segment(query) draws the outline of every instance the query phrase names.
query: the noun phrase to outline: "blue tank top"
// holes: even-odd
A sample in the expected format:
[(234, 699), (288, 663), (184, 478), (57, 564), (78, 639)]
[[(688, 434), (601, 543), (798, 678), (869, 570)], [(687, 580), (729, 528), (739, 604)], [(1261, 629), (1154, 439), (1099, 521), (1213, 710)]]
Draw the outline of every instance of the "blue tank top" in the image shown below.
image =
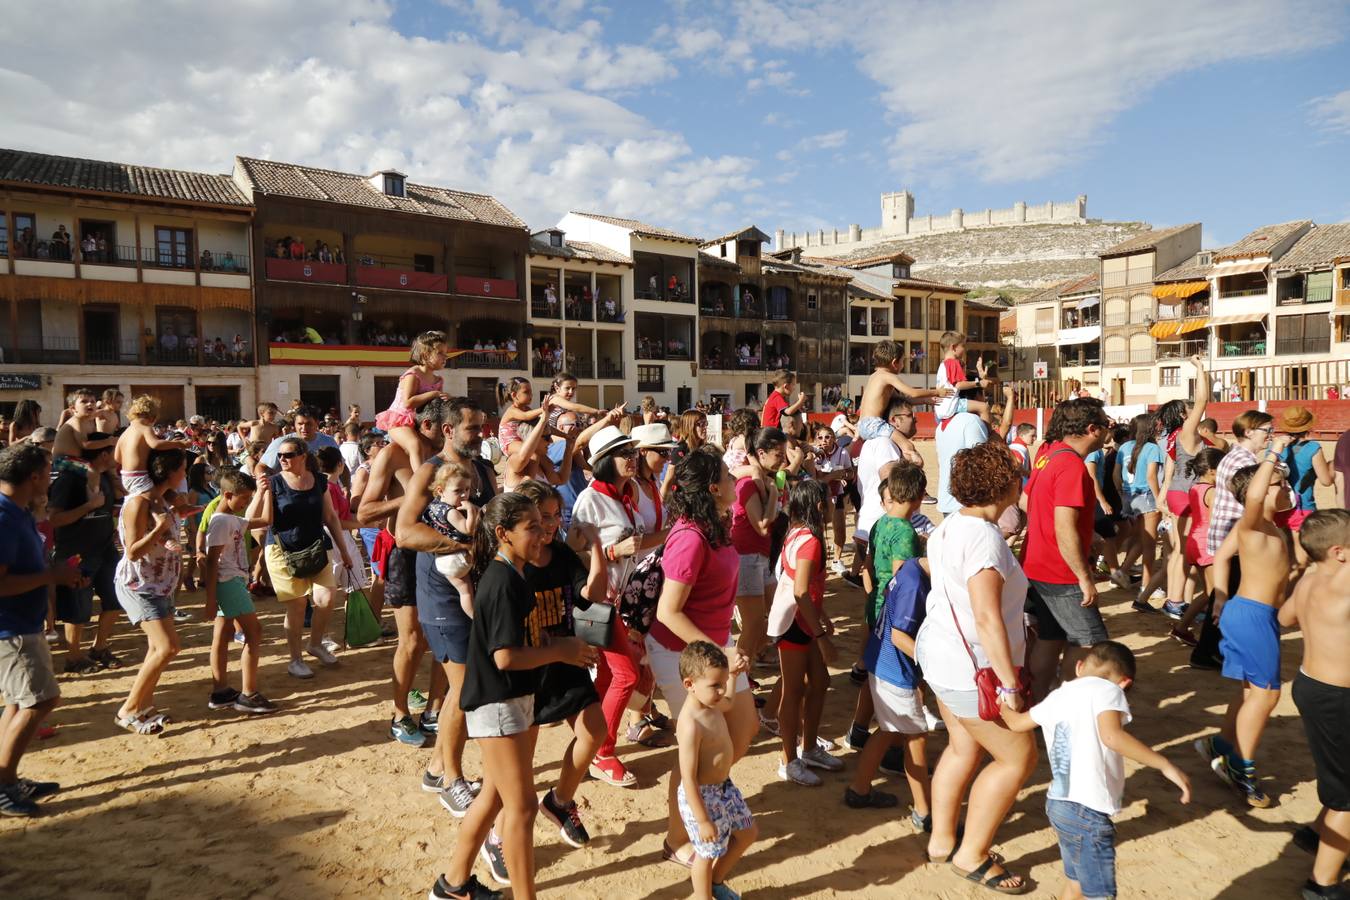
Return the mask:
[(1315, 441), (1302, 440), (1288, 446), (1281, 452), (1280, 460), (1289, 470), (1288, 482), (1299, 498), (1299, 509), (1311, 511), (1316, 509), (1314, 494), (1316, 485), (1316, 473), (1312, 462), (1321, 449)]

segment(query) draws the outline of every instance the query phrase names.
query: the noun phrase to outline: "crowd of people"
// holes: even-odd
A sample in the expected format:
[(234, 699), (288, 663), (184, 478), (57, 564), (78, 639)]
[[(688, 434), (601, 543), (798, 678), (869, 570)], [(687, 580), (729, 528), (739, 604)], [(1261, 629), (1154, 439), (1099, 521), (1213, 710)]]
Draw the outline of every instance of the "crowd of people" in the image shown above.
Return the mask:
[[(1279, 628), (1301, 628), (1304, 660), (1292, 687), (1315, 766), (1322, 814), (1293, 838), (1315, 855), (1303, 897), (1335, 897), (1350, 838), (1350, 663), (1350, 511), (1317, 508), (1315, 492), (1350, 471), (1350, 433), (1327, 462), (1307, 408), (1243, 412), (1226, 439), (1205, 415), (1211, 384), (1198, 357), (1195, 396), (1115, 424), (1099, 400), (1077, 396), (1054, 407), (1043, 435), (1015, 420), (1015, 395), (979, 363), (968, 368), (961, 335), (945, 334), (938, 387), (918, 390), (902, 380), (904, 346), (879, 341), (858, 411), (808, 423), (794, 373), (776, 372), (764, 409), (726, 414), (720, 444), (709, 443), (706, 408), (669, 415), (648, 398), (634, 411), (581, 404), (575, 377), (560, 371), (537, 404), (529, 379), (511, 379), (496, 411), (444, 392), (445, 334), (417, 335), (392, 405), (373, 420), (263, 402), (251, 421), (160, 423), (154, 398), (75, 391), (53, 431), (30, 400), (15, 410), (0, 463), (0, 623), (0, 814), (31, 817), (60, 785), (20, 778), (19, 761), (61, 696), (51, 646), (64, 647), (63, 677), (130, 664), (109, 649), (122, 614), (145, 634), (146, 651), (128, 695), (110, 714), (134, 735), (161, 735), (175, 723), (154, 705), (157, 682), (180, 650), (178, 596), (201, 589), (214, 633), (202, 693), (208, 707), (265, 716), (282, 686), (259, 683), (263, 597), (283, 604), (287, 677), (303, 681), (338, 663), (353, 605), (392, 611), (388, 737), (402, 746), (431, 749), (420, 782), (460, 823), (447, 864), (430, 889), (431, 898), (497, 898), (473, 871), (481, 859), (490, 880), (534, 897), (534, 822), (541, 813), (572, 848), (592, 840), (576, 794), (586, 776), (615, 789), (651, 789), (622, 760), (626, 747), (673, 744), (662, 859), (687, 869), (695, 897), (734, 898), (733, 868), (758, 837), (753, 806), (735, 784), (757, 735), (775, 735), (777, 778), (806, 791), (855, 762), (839, 801), (847, 810), (898, 808), (900, 797), (875, 785), (878, 772), (904, 776), (909, 816), (931, 860), (996, 893), (1025, 894), (1032, 884), (994, 849), (999, 829), (1037, 764), (1039, 727), (1052, 769), (1044, 816), (1059, 838), (1068, 898), (1117, 895), (1112, 818), (1122, 807), (1124, 757), (1160, 771), (1189, 803), (1191, 781), (1179, 765), (1130, 735), (1129, 687), (1139, 675), (1134, 654), (1111, 635), (1100, 611), (1102, 582), (1130, 591), (1138, 615), (1175, 618), (1170, 637), (1192, 647), (1191, 664), (1237, 682), (1223, 727), (1195, 743), (1207, 766), (1252, 807), (1270, 805), (1255, 768), (1261, 736), (1281, 691)], [(830, 575), (858, 594), (867, 637), (848, 677), (858, 687), (848, 733), (834, 740), (821, 729), (839, 625), (824, 604)], [(571, 734), (554, 782), (535, 784), (538, 728), (557, 724)], [(933, 406), (938, 476), (934, 498), (915, 442), (917, 403)], [(477, 778), (464, 765), (468, 739), (482, 750)], [(947, 740), (934, 761), (927, 737), (941, 729)], [(237, 681), (229, 672), (233, 644), (241, 645)]]

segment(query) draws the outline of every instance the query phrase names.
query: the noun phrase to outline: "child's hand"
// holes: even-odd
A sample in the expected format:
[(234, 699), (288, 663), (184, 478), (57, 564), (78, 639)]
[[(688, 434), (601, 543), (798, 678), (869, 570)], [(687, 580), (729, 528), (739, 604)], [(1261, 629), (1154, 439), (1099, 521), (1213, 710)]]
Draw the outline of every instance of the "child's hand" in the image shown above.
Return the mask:
[(1161, 770), (1163, 775), (1181, 790), (1180, 802), (1184, 805), (1189, 803), (1191, 794), (1189, 780), (1185, 773), (1180, 770), (1176, 765), (1169, 762), (1166, 767)]
[(715, 826), (709, 821), (699, 822), (699, 841), (706, 843), (712, 843), (716, 841), (717, 837), (717, 831)]
[(569, 664), (582, 667), (589, 667), (596, 664), (598, 660), (598, 651), (577, 637), (563, 637), (552, 640), (552, 646), (557, 648), (560, 654), (560, 661)]

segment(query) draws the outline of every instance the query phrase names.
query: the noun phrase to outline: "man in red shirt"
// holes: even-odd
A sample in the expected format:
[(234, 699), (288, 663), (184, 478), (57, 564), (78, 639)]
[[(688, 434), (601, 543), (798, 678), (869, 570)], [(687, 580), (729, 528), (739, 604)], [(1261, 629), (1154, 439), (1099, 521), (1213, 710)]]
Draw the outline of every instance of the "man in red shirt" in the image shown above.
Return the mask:
[(783, 414), (794, 415), (801, 410), (805, 402), (804, 394), (799, 394), (795, 402), (789, 404), (787, 400), (796, 384), (795, 372), (780, 370), (772, 379), (773, 388), (762, 410), (762, 427), (780, 428)]
[(1109, 431), (1109, 421), (1100, 403), (1090, 399), (1072, 399), (1056, 406), (1048, 428), (1044, 452), (1038, 454), (1025, 490), (1028, 521), (1023, 567), (1029, 582), (1028, 600), (1037, 622), (1037, 640), (1028, 661), (1033, 679), (1033, 698), (1037, 701), (1049, 692), (1062, 654), (1061, 681), (1072, 680), (1076, 664), (1093, 644), (1109, 638), (1097, 604), (1097, 591), (1092, 570), (1091, 547), (1096, 499), (1093, 481), (1084, 464), (1084, 457), (1103, 446)]

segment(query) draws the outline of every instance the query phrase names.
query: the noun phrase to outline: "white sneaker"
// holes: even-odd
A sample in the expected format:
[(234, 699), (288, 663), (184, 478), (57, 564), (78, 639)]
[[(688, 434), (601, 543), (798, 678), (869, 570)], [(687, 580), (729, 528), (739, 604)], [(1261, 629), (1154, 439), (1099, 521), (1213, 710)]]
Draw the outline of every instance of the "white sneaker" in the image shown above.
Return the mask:
[(337, 657), (326, 647), (322, 645), (316, 646), (311, 645), (307, 648), (307, 652), (313, 656), (326, 666), (332, 666), (338, 663)]
[(836, 559), (832, 565), (832, 570), (835, 575), (841, 577), (844, 575), (847, 570), (842, 561), (843, 560)]
[(291, 661), (288, 666), (288, 674), (295, 678), (304, 679), (308, 679), (314, 677), (314, 672), (306, 663), (301, 660), (297, 659)]
[(1110, 574), (1109, 579), (1111, 583), (1125, 590), (1129, 590), (1130, 584), (1128, 575), (1120, 569), (1114, 569)]
[(830, 754), (818, 746), (805, 751), (799, 750), (799, 759), (810, 767), (823, 769), (829, 771), (841, 771), (844, 767), (844, 761)]
[(787, 764), (780, 764), (778, 771), (779, 779), (807, 786), (818, 786), (822, 784), (821, 779), (807, 767), (805, 762), (800, 757)]
[(340, 649), (340, 645), (332, 637), (325, 637), (321, 642), (322, 647), (331, 653), (335, 653)]

